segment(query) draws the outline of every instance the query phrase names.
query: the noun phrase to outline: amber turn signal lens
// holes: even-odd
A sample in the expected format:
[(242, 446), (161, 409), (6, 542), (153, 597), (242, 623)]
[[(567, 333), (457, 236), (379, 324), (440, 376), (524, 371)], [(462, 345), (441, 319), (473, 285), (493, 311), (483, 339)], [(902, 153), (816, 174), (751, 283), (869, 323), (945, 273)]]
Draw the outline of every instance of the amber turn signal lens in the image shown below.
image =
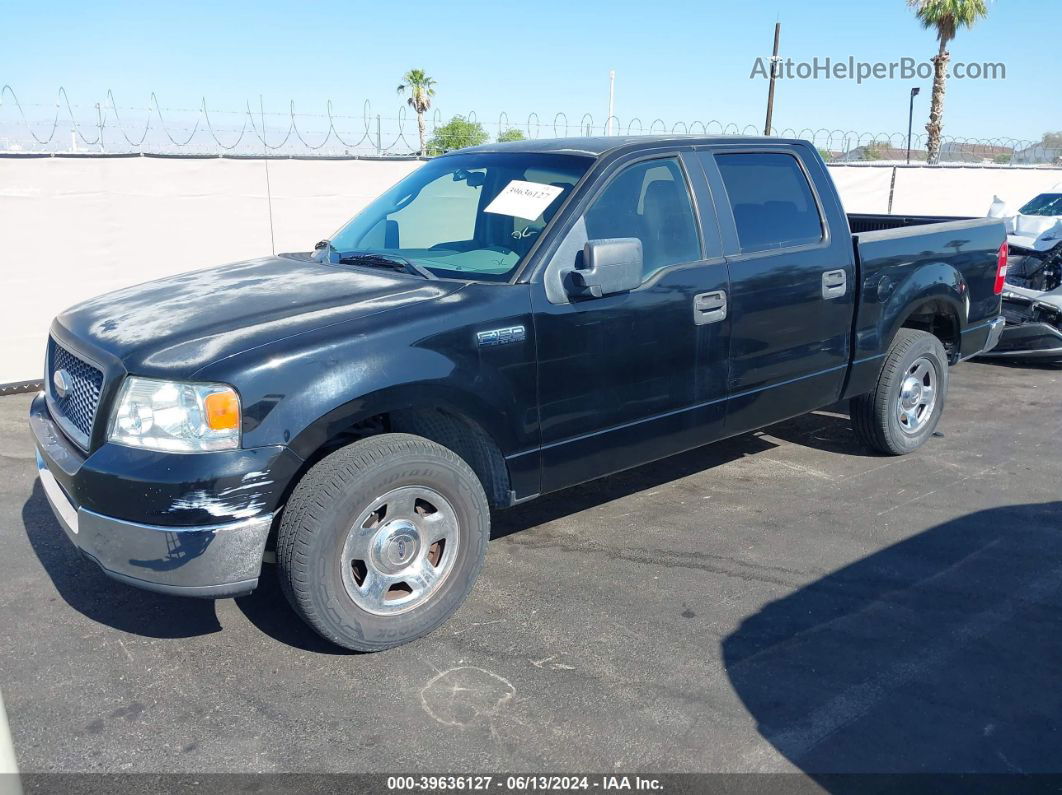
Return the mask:
[(240, 414), (238, 397), (234, 391), (229, 390), (210, 394), (204, 399), (205, 417), (207, 426), (214, 430), (227, 430), (237, 428), (239, 424)]

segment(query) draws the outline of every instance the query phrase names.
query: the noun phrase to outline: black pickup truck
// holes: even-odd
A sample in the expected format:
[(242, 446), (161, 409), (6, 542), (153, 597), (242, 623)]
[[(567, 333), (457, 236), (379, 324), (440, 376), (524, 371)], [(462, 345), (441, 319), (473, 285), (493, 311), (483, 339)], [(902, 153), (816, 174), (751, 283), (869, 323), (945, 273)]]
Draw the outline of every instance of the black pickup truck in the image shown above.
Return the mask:
[(50, 329), (44, 391), (33, 401), (30, 418), (43, 490), (72, 542), (111, 576), (141, 588), (202, 597), (240, 596), (256, 587), (264, 561), (275, 558), (282, 587), (295, 610), (325, 637), (352, 650), (380, 650), (424, 635), (448, 618), (469, 594), (485, 556), (492, 510), (849, 399), (855, 432), (882, 454), (910, 453), (932, 435), (944, 407), (950, 365), (993, 347), (999, 335), (1005, 226), (991, 218), (913, 226), (853, 218), (855, 225), (899, 228), (854, 233), (816, 149), (804, 141), (729, 137), (607, 137), (500, 144), (464, 150), (431, 160), (382, 195), (311, 253), (281, 255), (165, 278), (85, 302), (58, 315)]

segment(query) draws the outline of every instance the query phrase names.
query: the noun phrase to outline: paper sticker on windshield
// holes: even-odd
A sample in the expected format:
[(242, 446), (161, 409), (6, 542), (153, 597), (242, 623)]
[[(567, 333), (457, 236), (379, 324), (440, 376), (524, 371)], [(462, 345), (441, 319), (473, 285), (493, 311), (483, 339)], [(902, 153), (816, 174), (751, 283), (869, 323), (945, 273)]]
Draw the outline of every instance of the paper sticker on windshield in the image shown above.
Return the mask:
[(513, 180), (485, 207), (485, 212), (506, 215), (531, 220), (538, 218), (547, 207), (563, 192), (563, 188), (551, 185), (517, 180)]

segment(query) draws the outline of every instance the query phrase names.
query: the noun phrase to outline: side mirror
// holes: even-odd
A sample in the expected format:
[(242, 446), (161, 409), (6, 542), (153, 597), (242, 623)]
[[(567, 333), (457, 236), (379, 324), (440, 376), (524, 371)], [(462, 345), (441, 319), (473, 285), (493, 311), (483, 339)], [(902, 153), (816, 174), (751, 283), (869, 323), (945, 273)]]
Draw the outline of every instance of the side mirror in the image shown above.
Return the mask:
[(587, 241), (582, 252), (582, 261), (571, 274), (572, 281), (579, 294), (597, 297), (628, 291), (637, 288), (642, 282), (643, 260), (642, 244), (638, 238), (614, 238)]

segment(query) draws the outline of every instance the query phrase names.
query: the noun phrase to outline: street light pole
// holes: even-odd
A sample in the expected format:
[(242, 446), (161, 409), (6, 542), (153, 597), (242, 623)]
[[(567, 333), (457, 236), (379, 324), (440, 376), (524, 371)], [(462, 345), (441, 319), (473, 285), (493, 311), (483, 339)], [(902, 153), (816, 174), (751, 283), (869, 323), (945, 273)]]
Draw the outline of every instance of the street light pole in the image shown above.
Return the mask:
[(921, 88), (917, 87), (913, 87), (910, 92), (909, 119), (907, 142), (906, 164), (910, 165), (910, 163), (912, 128), (913, 116), (913, 101), (915, 96), (919, 94)]

